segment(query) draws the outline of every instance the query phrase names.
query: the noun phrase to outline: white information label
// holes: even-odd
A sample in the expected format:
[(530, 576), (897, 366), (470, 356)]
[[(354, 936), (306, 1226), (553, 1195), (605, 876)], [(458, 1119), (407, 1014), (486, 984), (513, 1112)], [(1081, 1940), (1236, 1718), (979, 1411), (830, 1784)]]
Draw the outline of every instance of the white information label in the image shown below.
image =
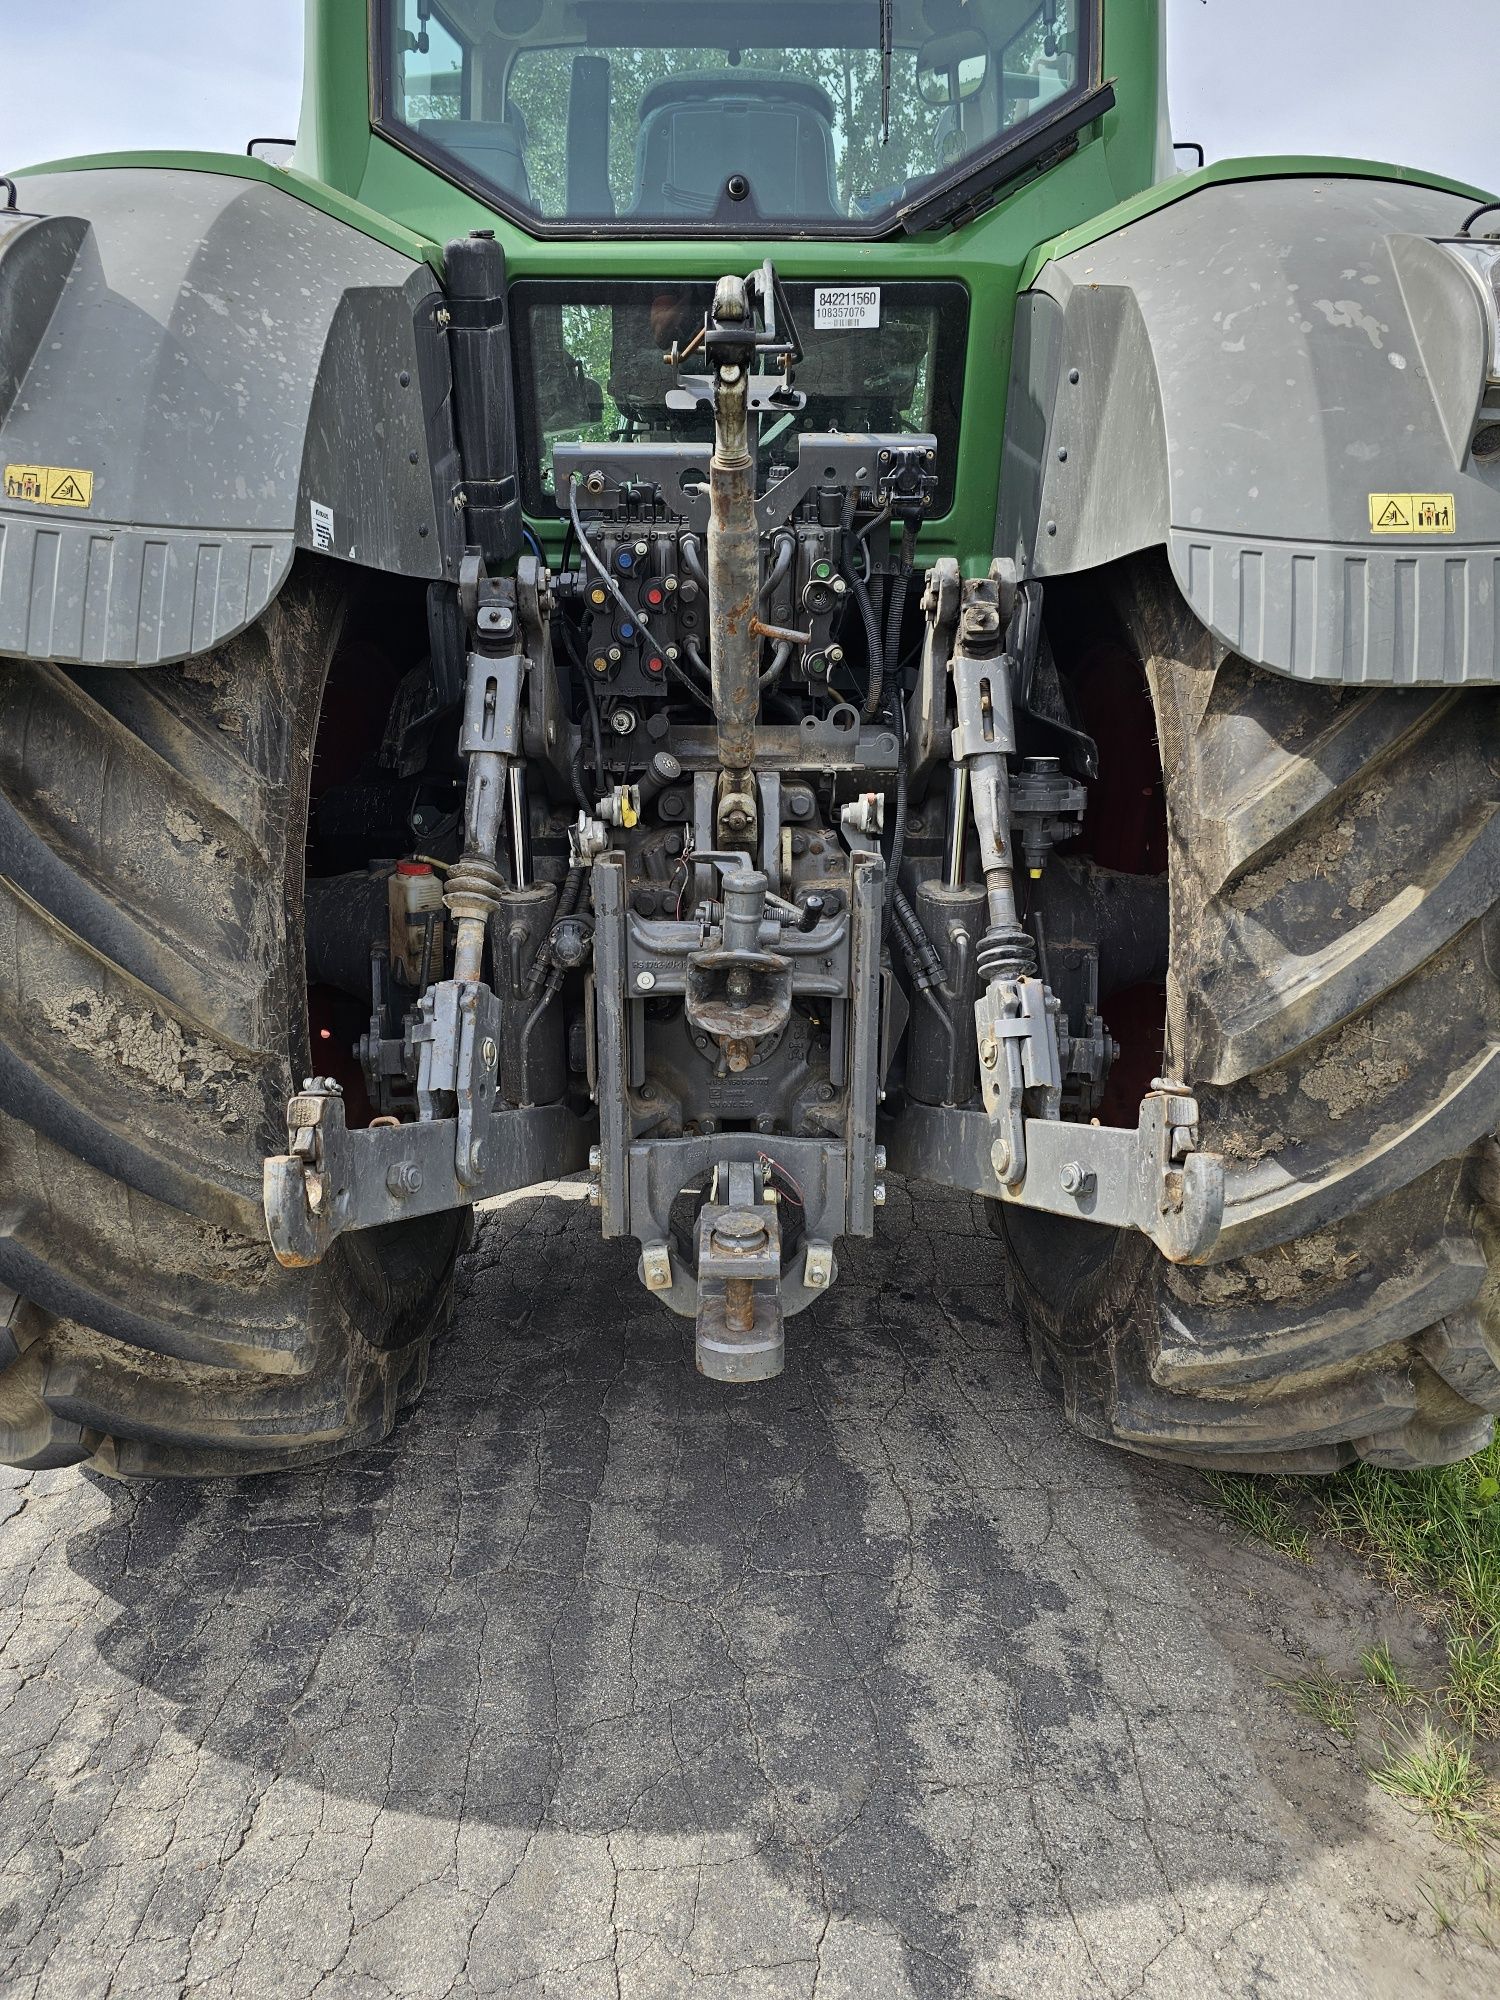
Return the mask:
[(814, 294), (814, 328), (824, 330), (876, 328), (880, 326), (880, 288), (876, 286), (859, 287), (816, 287)]
[(310, 501), (311, 532), (314, 545), (319, 551), (331, 551), (334, 546), (334, 513), (332, 508), (323, 503)]

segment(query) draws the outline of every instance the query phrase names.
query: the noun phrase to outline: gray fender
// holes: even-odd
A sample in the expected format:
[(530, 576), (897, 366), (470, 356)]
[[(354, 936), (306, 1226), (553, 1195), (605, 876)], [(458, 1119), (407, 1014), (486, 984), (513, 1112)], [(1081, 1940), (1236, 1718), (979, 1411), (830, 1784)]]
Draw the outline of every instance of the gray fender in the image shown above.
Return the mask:
[[(1254, 662), (1301, 679), (1345, 683), (1442, 684), (1500, 681), (1500, 457), (1474, 458), (1475, 433), (1500, 420), (1500, 391), (1485, 392), (1490, 339), (1478, 286), (1432, 239), (1455, 236), (1473, 201), (1419, 185), (1328, 176), (1212, 183), (1047, 266), (1019, 302), (995, 546), (1037, 578), (1071, 575), (1149, 547), (1164, 546), (1183, 596), (1224, 645)], [(1375, 532), (1371, 495), (1452, 497), (1432, 517), (1446, 532)]]
[(282, 585), (298, 547), (421, 578), (452, 573), (454, 459), (447, 355), (433, 320), (439, 289), (431, 269), (270, 185), (227, 175), (152, 168), (96, 169), (23, 178), (19, 213), (0, 213), (0, 654), (93, 665), (150, 665), (204, 652), (257, 619)]

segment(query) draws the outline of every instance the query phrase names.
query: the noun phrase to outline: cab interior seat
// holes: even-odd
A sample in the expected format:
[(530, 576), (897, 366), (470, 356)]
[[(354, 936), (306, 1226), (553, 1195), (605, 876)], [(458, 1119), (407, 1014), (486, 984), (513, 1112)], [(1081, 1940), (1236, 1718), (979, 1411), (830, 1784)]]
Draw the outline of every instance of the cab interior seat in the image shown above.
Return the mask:
[(424, 118), (415, 127), (422, 138), (439, 146), (470, 168), (476, 178), (529, 205), (532, 199), (525, 160), (526, 132), (517, 113), (504, 120), (446, 119)]
[(737, 172), (747, 176), (758, 212), (763, 216), (833, 221), (840, 217), (835, 169), (833, 103), (821, 86), (809, 81), (730, 69), (724, 72), (672, 76), (652, 85), (640, 99), (632, 214), (644, 216), (708, 215), (717, 207), (728, 178)]

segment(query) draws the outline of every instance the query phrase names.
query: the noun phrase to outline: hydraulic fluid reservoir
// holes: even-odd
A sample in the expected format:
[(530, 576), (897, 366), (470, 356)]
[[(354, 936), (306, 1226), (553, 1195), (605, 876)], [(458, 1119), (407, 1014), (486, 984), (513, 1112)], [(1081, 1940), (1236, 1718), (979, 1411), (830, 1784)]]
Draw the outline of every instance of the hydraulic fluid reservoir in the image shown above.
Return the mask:
[(418, 991), (443, 975), (445, 911), (442, 884), (432, 867), (423, 862), (402, 859), (388, 879), (389, 944), (392, 975), (408, 987)]

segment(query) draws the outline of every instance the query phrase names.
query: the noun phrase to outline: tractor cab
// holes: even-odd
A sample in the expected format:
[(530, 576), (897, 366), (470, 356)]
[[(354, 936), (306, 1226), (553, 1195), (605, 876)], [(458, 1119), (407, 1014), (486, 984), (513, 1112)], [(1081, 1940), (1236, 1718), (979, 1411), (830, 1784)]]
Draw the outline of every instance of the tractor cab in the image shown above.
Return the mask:
[(376, 124), (382, 135), (537, 233), (720, 234), (840, 234), (880, 232), (902, 208), (1054, 122), (1092, 81), (1094, 7), (1085, 0), (733, 0), (500, 0), (383, 0), (378, 10)]

